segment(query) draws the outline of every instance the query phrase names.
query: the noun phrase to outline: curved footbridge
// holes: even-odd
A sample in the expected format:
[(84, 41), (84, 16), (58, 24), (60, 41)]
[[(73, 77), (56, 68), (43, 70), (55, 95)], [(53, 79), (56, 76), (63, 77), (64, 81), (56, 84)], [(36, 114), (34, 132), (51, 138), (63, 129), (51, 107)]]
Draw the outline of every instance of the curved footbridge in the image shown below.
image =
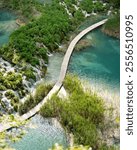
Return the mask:
[[(30, 118), (36, 114), (40, 109), (47, 101), (49, 99), (53, 96), (52, 95), (59, 91), (61, 87), (63, 82), (66, 75), (69, 62), (71, 56), (75, 46), (81, 38), (87, 34), (87, 33), (100, 26), (104, 24), (107, 20), (108, 19), (105, 19), (99, 22), (94, 24), (80, 32), (71, 42), (67, 50), (62, 63), (61, 68), (61, 69), (58, 81), (56, 83), (52, 89), (50, 91), (46, 97), (36, 106), (27, 113), (21, 116), (20, 115), (20, 120), (23, 121)], [(2, 132), (6, 130), (16, 126), (16, 124), (14, 123), (12, 124), (10, 124), (0, 125), (0, 132)]]

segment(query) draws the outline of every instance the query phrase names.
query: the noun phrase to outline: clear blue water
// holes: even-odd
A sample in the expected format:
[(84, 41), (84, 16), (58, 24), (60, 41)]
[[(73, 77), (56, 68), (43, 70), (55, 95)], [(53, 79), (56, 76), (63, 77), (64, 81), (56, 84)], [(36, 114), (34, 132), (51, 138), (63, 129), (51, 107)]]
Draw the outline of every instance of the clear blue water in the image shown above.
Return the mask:
[(9, 39), (10, 34), (15, 30), (17, 29), (16, 18), (16, 16), (12, 13), (5, 10), (0, 10), (0, 46), (2, 46), (2, 45), (7, 43)]
[(42, 118), (40, 115), (36, 115), (36, 116), (32, 118), (31, 123), (33, 128), (27, 130), (28, 132), (20, 141), (13, 144), (12, 143), (12, 147), (16, 149), (17, 150), (48, 150), (50, 148), (56, 143), (60, 144), (64, 146), (67, 146), (67, 143), (65, 134), (64, 130), (54, 124), (49, 123), (49, 120), (47, 119)]
[(119, 93), (120, 77), (120, 44), (119, 40), (116, 39), (108, 36), (102, 33), (100, 29), (97, 29), (85, 36), (87, 37), (84, 38), (87, 38), (91, 40), (93, 45), (80, 51), (74, 51), (74, 52), (71, 58), (69, 66), (69, 71), (76, 74), (80, 77), (89, 80), (92, 86), (92, 84), (97, 85), (95, 84), (100, 84), (109, 89), (109, 88), (114, 91), (118, 91)]

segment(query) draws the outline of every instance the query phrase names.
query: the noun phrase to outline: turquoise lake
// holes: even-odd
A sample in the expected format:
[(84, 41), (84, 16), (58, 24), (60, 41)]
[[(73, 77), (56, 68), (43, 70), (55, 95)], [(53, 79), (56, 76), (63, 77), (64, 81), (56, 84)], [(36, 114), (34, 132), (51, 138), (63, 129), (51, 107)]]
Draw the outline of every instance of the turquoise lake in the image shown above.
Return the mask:
[(10, 34), (15, 30), (16, 30), (18, 26), (17, 27), (16, 20), (16, 16), (12, 13), (5, 10), (1, 11), (0, 9), (0, 46), (3, 44), (7, 43), (9, 39)]
[(31, 126), (31, 128), (27, 128), (26, 130), (27, 132), (20, 141), (10, 145), (17, 150), (48, 150), (50, 148), (56, 143), (63, 145), (65, 148), (67, 145), (67, 141), (66, 136), (64, 130), (60, 127), (56, 126), (55, 123), (50, 123), (49, 119), (45, 119), (39, 115), (36, 115), (36, 116), (32, 118), (29, 126)]
[(104, 86), (109, 89), (119, 92), (120, 80), (120, 44), (119, 40), (116, 39), (108, 36), (102, 33), (100, 29), (100, 28), (91, 32), (84, 37), (92, 41), (92, 46), (86, 48), (79, 51), (75, 51), (72, 56), (70, 62), (69, 67), (69, 71), (78, 75), (78, 76), (87, 80), (92, 84), (95, 85), (99, 85)]
[[(92, 41), (92, 46), (89, 47), (77, 52), (75, 51), (72, 56), (70, 62), (68, 70), (69, 72), (77, 74), (80, 78), (88, 80), (93, 87), (100, 88), (104, 91), (105, 90), (112, 91), (109, 93), (115, 92), (119, 97), (120, 74), (120, 42), (116, 39), (103, 34), (100, 29), (100, 28), (88, 34), (84, 37)], [(56, 142), (62, 144), (66, 146), (67, 144), (67, 140), (64, 131), (52, 125), (45, 119), (38, 115), (34, 116), (30, 122), (36, 127), (30, 129), (29, 127), (27, 130), (27, 134), (18, 142), (11, 145), (17, 150), (47, 150), (53, 146)], [(4, 11), (0, 11), (0, 46), (8, 42), (10, 34), (14, 31), (17, 27), (15, 20), (16, 20), (16, 16), (10, 12)], [(63, 54), (58, 53), (54, 53), (50, 58), (49, 56), (49, 62), (47, 76), (45, 77), (49, 81), (53, 80), (54, 83), (58, 78), (63, 57)]]

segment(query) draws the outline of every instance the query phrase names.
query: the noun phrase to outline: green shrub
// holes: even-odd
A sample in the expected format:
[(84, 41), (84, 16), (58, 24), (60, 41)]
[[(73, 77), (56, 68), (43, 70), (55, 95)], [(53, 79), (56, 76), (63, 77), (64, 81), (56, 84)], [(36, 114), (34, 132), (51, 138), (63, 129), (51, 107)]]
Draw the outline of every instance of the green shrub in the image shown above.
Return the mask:
[(20, 104), (19, 109), (19, 114), (21, 115), (27, 112), (34, 107), (40, 102), (44, 99), (44, 97), (48, 94), (52, 87), (52, 85), (48, 85), (44, 83), (40, 84), (36, 87), (36, 90), (34, 96), (30, 95), (29, 95), (27, 99), (24, 103)]
[[(80, 93), (83, 93), (82, 85), (80, 81), (77, 77), (78, 76), (73, 75), (70, 75), (66, 76), (66, 80), (65, 78), (63, 85), (64, 83), (64, 87), (68, 90), (69, 93), (73, 93), (73, 91), (76, 91)], [(73, 81), (72, 83), (72, 79), (73, 77)]]
[(91, 13), (93, 10), (94, 4), (93, 6), (93, 1), (91, 0), (83, 0), (82, 2), (81, 0), (80, 6), (81, 8), (89, 13)]
[(70, 76), (67, 76), (64, 82), (64, 86), (67, 91), (69, 92), (69, 96), (67, 99), (63, 100), (61, 99), (55, 95), (41, 108), (40, 113), (43, 117), (58, 117), (62, 124), (67, 130), (68, 132), (72, 132), (74, 134), (74, 138), (76, 143), (85, 145), (89, 145), (95, 149), (97, 148), (99, 143), (98, 142), (99, 140), (98, 129), (102, 129), (102, 127), (104, 124), (104, 114), (105, 108), (103, 100), (95, 94), (88, 92), (83, 91), (82, 85), (79, 79), (78, 80), (76, 76), (68, 75)]
[(6, 90), (5, 96), (9, 99), (11, 104), (16, 112), (18, 111), (19, 99), (12, 90), (8, 90), (7, 92)]
[(6, 90), (5, 96), (9, 99), (13, 98), (14, 96), (15, 98), (15, 95), (13, 91), (9, 90), (7, 92)]
[(63, 146), (59, 145), (55, 144), (57, 145), (54, 145), (52, 149), (49, 150), (90, 150), (88, 146), (79, 145), (68, 147), (70, 148), (64, 148)]
[(111, 36), (118, 37), (116, 38), (120, 38), (120, 14), (118, 13), (119, 14), (112, 15), (108, 20), (103, 26), (103, 31), (107, 34)]
[(20, 115), (21, 115), (27, 112), (36, 105), (34, 103), (34, 97), (33, 99), (32, 95), (29, 95), (24, 103), (20, 103), (18, 111)]
[(2, 82), (0, 84), (4, 85), (1, 87), (3, 88), (6, 89), (4, 88), (10, 89), (17, 90), (17, 89), (22, 87), (22, 78), (21, 74), (13, 72), (9, 72), (3, 77), (2, 77), (0, 82)]
[(51, 89), (53, 87), (50, 85), (48, 85), (44, 83), (40, 84), (36, 87), (36, 93), (35, 91), (34, 99), (36, 104), (40, 102), (42, 99), (43, 101), (43, 99), (48, 93)]
[(36, 77), (33, 72), (34, 72), (32, 68), (26, 68), (23, 73), (23, 76), (24, 74), (27, 78), (26, 77), (27, 80), (32, 79), (36, 81)]
[(0, 90), (2, 91), (6, 90), (6, 87), (0, 83)]

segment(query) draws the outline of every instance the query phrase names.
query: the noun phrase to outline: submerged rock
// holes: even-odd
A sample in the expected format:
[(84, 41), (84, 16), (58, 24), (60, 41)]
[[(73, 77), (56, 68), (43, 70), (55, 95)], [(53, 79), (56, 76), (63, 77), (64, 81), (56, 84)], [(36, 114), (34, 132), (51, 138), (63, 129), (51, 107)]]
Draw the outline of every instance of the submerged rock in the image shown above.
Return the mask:
[(25, 22), (24, 21), (20, 19), (16, 19), (16, 24), (20, 26), (25, 26)]
[(80, 50), (88, 47), (92, 45), (92, 43), (90, 39), (81, 39), (77, 44), (75, 48), (75, 50), (79, 51)]

